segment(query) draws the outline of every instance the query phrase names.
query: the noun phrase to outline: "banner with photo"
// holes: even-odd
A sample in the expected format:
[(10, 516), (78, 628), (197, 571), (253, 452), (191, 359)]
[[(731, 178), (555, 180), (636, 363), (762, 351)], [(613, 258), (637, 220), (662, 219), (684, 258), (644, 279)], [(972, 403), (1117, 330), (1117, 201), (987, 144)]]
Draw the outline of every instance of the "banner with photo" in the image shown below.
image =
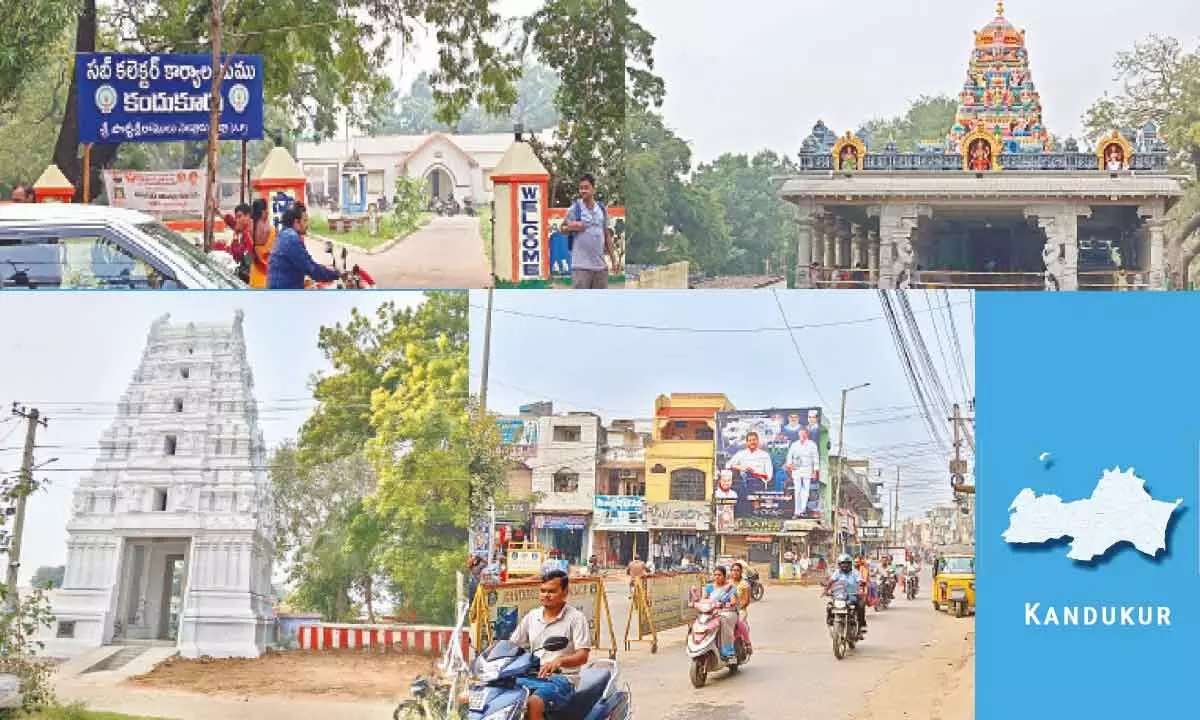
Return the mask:
[(828, 454), (821, 448), (825, 440), (821, 411), (816, 408), (728, 412), (718, 414), (717, 460), (718, 476), (714, 489), (718, 526), (733, 527), (735, 518), (757, 518), (787, 520), (800, 518), (819, 519), (824, 518), (826, 501), (822, 470)]

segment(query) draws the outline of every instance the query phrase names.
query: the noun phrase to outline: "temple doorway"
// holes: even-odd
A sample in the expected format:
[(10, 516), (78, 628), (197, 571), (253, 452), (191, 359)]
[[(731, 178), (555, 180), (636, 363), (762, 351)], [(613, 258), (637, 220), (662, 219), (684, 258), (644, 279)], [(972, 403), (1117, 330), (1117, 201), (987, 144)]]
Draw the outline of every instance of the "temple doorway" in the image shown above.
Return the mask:
[(190, 551), (190, 540), (173, 538), (132, 538), (126, 540), (119, 572), (120, 586), (112, 639), (114, 643), (145, 641), (177, 642), (184, 608), (188, 577), (188, 558)]

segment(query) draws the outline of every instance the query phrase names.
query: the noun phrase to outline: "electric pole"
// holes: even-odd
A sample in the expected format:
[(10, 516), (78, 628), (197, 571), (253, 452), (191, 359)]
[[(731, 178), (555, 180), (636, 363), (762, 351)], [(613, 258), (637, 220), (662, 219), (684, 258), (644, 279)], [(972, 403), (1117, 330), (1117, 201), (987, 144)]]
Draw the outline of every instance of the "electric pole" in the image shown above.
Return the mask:
[(841, 479), (844, 466), (844, 436), (846, 401), (848, 393), (854, 390), (867, 387), (871, 384), (867, 382), (842, 390), (839, 420), (839, 438), (837, 472), (832, 479), (833, 523), (834, 536), (831, 560), (835, 560), (842, 546), (840, 517)]
[(899, 508), (900, 484), (900, 468), (897, 466), (896, 475), (896, 484), (894, 492), (894, 502), (892, 516), (892, 525), (893, 523), (892, 537), (893, 545), (896, 544), (897, 536), (900, 526), (898, 514)]
[[(489, 286), (487, 294), (487, 304), (483, 348), (483, 356), (481, 374), (479, 418), (480, 424), (487, 418), (487, 401), (489, 381), (490, 353), (490, 347), (492, 328), (494, 293), (494, 288)], [(489, 496), (487, 534), (488, 571), (496, 562), (495, 534), (496, 530), (496, 510), (494, 498)], [(493, 287), (495, 282), (495, 276), (493, 271)]]
[[(954, 459), (950, 462), (951, 487), (956, 494), (974, 494), (975, 486), (966, 484), (964, 477), (967, 473), (967, 462), (961, 458), (962, 432), (964, 419), (961, 414), (959, 405), (954, 403), (952, 420), (954, 435)], [(974, 449), (973, 438), (970, 438), (972, 449)]]
[(16, 510), (12, 538), (8, 553), (9, 562), (6, 585), (8, 593), (7, 602), (14, 607), (18, 601), (17, 591), (23, 530), (28, 496), (34, 491), (34, 451), (38, 426), (47, 427), (48, 420), (41, 417), (38, 408), (27, 409), (14, 402), (11, 414), (26, 420), (27, 427), (22, 464), (19, 478), (14, 486), (13, 495), (16, 501)]

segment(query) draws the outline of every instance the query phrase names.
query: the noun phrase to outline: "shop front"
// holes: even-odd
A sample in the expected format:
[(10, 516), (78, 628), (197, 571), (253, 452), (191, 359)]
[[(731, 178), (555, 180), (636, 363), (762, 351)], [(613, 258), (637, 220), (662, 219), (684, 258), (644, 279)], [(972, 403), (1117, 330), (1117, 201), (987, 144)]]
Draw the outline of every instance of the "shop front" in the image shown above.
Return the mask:
[(607, 568), (625, 567), (636, 556), (645, 561), (649, 556), (649, 528), (647, 523), (645, 498), (641, 496), (607, 495), (596, 495), (594, 503), (593, 525), (594, 535), (592, 554), (596, 555), (601, 566)]
[(560, 511), (553, 513), (543, 513), (535, 512), (533, 516), (533, 528), (537, 541), (549, 551), (557, 551), (555, 559), (562, 559), (575, 566), (586, 565), (589, 550), (588, 533), (591, 512), (572, 512)]
[(695, 501), (663, 501), (646, 503), (649, 530), (650, 558), (656, 570), (669, 571), (682, 567), (685, 559), (689, 559), (704, 567), (708, 566), (712, 553), (711, 540), (711, 508), (708, 503)]

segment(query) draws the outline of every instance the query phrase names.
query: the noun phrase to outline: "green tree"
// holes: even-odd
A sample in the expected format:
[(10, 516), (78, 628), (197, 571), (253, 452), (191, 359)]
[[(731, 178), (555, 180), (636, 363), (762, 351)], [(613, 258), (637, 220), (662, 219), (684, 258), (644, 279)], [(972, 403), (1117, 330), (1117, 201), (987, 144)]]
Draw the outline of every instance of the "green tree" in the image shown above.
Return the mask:
[[(434, 28), (439, 45), (439, 65), (431, 77), (440, 121), (453, 123), (474, 102), (493, 112), (501, 112), (515, 103), (519, 66), (513, 53), (502, 51), (489, 40), (502, 29), (501, 17), (488, 4), (472, 0), (317, 0), (308, 3), (272, 4), (268, 12), (260, 0), (228, 0), (224, 5), (225, 47), (228, 51), (263, 55), (265, 103), (283, 109), (287, 124), (283, 130), (317, 138), (331, 137), (343, 112), (351, 125), (367, 126), (372, 109), (392, 88), (384, 71), (394, 39), (410, 43), (418, 27)], [(84, 0), (77, 22), (74, 51), (87, 52), (104, 49), (157, 52), (204, 52), (209, 46), (211, 1), (207, 0), (115, 0), (105, 7), (104, 26), (113, 30), (112, 36), (100, 38), (96, 0)], [(76, 185), (81, 176), (74, 80), (55, 148), (55, 162)], [(99, 170), (114, 165), (118, 145), (100, 145), (92, 150), (94, 192), (99, 193)]]
[(701, 164), (693, 175), (692, 182), (713, 192), (721, 203), (729, 230), (733, 251), (723, 271), (735, 274), (759, 274), (767, 271), (778, 272), (784, 265), (794, 232), (796, 217), (794, 209), (778, 197), (779, 177), (796, 172), (796, 167), (790, 160), (771, 151), (762, 151), (753, 157), (725, 154), (710, 164)]
[(917, 150), (920, 143), (942, 141), (954, 125), (959, 101), (947, 95), (928, 96), (922, 95), (912, 102), (904, 114), (890, 118), (875, 118), (864, 123), (863, 127), (870, 135), (874, 151), (878, 152), (889, 142), (895, 142), (901, 152), (912, 152)]
[[(1173, 152), (1171, 163), (1175, 170), (1189, 173), (1200, 181), (1200, 47), (1188, 51), (1177, 38), (1152, 35), (1134, 44), (1133, 50), (1118, 52), (1113, 65), (1117, 80), (1123, 88), (1119, 94), (1102, 96), (1083, 115), (1086, 138), (1093, 143), (1113, 129), (1141, 126), (1148, 122), (1157, 123), (1161, 136)], [(1182, 288), (1194, 260), (1200, 252), (1200, 203), (1195, 196), (1200, 190), (1193, 182), (1184, 201), (1177, 204), (1168, 218), (1168, 264), (1172, 269), (1173, 283)]]
[(490, 114), (477, 104), (472, 105), (454, 126), (436, 120), (436, 105), (429, 73), (422, 72), (414, 79), (406, 94), (392, 92), (377, 111), (371, 130), (372, 134), (424, 134), (436, 131), (464, 133), (487, 133), (510, 132), (516, 123), (521, 123), (526, 131), (537, 132), (556, 126), (559, 118), (553, 101), (559, 84), (558, 77), (546, 67), (535, 63), (526, 63), (517, 85), (517, 101), (509, 111), (499, 114)]
[(687, 144), (664, 125), (661, 116), (651, 111), (634, 107), (627, 118), (626, 145), (626, 176), (628, 199), (626, 204), (628, 225), (627, 262), (642, 264), (659, 264), (665, 259), (664, 231), (671, 225), (672, 200), (679, 197), (684, 183), (683, 178), (690, 169), (691, 151)]
[(22, 88), (32, 79), (37, 77), (46, 57), (58, 41), (62, 39), (71, 20), (75, 18), (79, 8), (78, 0), (30, 0), (19, 2), (6, 3), (2, 14), (5, 25), (4, 32), (0, 33), (0, 127), (4, 124), (3, 114), (18, 96)]
[(664, 238), (665, 260), (669, 262), (688, 260), (693, 269), (711, 273), (720, 273), (732, 263), (736, 263), (739, 253), (735, 252), (720, 197), (711, 189), (691, 183), (682, 186), (670, 199), (669, 215), (671, 219), (671, 229)]
[(561, 79), (554, 101), (560, 117), (555, 140), (549, 143), (534, 142), (535, 149), (552, 176), (552, 203), (565, 207), (577, 196), (577, 179), (586, 171), (596, 176), (600, 192), (613, 207), (626, 202), (624, 133), (627, 112), (633, 107), (662, 104), (663, 82), (653, 74), (653, 36), (636, 22), (636, 11), (624, 0), (545, 0), (544, 6), (524, 23), (535, 56)]
[[(0, 584), (0, 673), (16, 674), (20, 684), (23, 710), (35, 710), (55, 703), (53, 680), (54, 666), (37, 655), (45, 646), (37, 638), (39, 631), (50, 626), (54, 619), (44, 592), (37, 588), (25, 597), (17, 596), (14, 589)], [(29, 495), (40, 489), (40, 483), (31, 478), (27, 481), (23, 478), (0, 478), (0, 506), (14, 504), (20, 497)], [(20, 711), (0, 709), (0, 720), (19, 717)], [(0, 537), (6, 537), (7, 515), (0, 512)]]

